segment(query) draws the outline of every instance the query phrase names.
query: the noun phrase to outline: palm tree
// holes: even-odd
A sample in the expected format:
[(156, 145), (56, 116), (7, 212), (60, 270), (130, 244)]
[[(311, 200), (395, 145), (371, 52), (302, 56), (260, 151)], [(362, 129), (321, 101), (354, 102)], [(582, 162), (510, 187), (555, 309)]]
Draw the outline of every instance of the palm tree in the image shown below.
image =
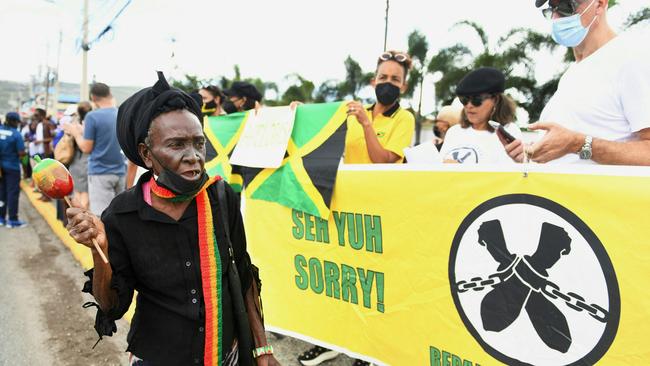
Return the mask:
[(339, 93), (339, 84), (335, 79), (330, 79), (323, 82), (318, 88), (315, 93), (314, 100), (315, 103), (319, 103), (332, 102), (336, 100)]
[(407, 89), (403, 96), (412, 98), (416, 86), (419, 86), (419, 95), (415, 121), (415, 143), (416, 145), (420, 143), (420, 137), (422, 126), (422, 117), (421, 113), (423, 81), (427, 71), (426, 67), (427, 63), (428, 43), (426, 37), (416, 29), (408, 35), (408, 53), (411, 57), (413, 61), (412, 69), (409, 74)]
[(544, 93), (542, 93), (534, 77), (534, 69), (535, 63), (532, 57), (533, 53), (544, 48), (554, 50), (557, 46), (548, 35), (523, 28), (514, 29), (498, 40), (496, 46), (492, 46), (483, 28), (475, 22), (467, 21), (462, 21), (455, 24), (454, 27), (466, 26), (474, 30), (480, 40), (483, 49), (475, 56), (465, 45), (457, 44), (439, 51), (431, 60), (428, 67), (429, 72), (442, 72), (442, 77), (436, 85), (436, 99), (445, 104), (450, 104), (455, 96), (455, 87), (459, 80), (468, 72), (479, 67), (489, 66), (502, 70), (506, 76), (506, 89), (516, 89), (524, 98), (519, 101), (520, 106), (527, 110), (531, 118), (538, 116), (541, 110), (539, 101), (547, 99), (549, 88), (543, 88)]
[(304, 78), (298, 74), (291, 74), (286, 77), (286, 79), (294, 79), (294, 84), (288, 87), (283, 94), (280, 101), (281, 105), (286, 105), (294, 101), (299, 101), (305, 103), (310, 103), (314, 101), (314, 97), (313, 96), (315, 88), (314, 83)]
[(179, 80), (171, 79), (171, 86), (182, 90), (186, 92), (193, 92), (207, 84), (206, 81), (207, 80), (199, 79), (196, 75), (186, 74), (184, 76), (184, 80)]
[(630, 28), (635, 25), (640, 23), (643, 21), (650, 19), (650, 7), (646, 7), (641, 9), (637, 12), (630, 15), (628, 17), (624, 25), (626, 29)]
[(346, 71), (346, 75), (345, 80), (338, 85), (337, 90), (338, 88), (337, 99), (343, 99), (347, 97), (351, 97), (356, 100), (358, 98), (358, 94), (361, 89), (369, 84), (375, 74), (364, 72), (358, 62), (354, 60), (350, 55), (345, 59), (344, 64)]

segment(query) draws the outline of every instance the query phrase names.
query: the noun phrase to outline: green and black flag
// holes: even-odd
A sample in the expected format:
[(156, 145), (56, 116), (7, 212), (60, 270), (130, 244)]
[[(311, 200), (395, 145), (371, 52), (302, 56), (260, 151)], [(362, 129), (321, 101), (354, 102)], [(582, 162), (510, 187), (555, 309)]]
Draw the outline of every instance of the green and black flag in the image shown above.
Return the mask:
[(240, 167), (231, 165), (229, 160), (235, 145), (239, 139), (248, 116), (248, 112), (242, 112), (221, 116), (216, 116), (204, 117), (204, 132), (210, 144), (216, 153), (216, 158), (214, 152), (207, 158), (211, 158), (206, 164), (206, 169), (209, 176), (219, 175), (237, 192), (241, 192), (243, 181), (240, 171)]
[(347, 127), (346, 122), (347, 116), (345, 102), (298, 105), (295, 116), (294, 125), (285, 156), (280, 167), (263, 169), (242, 167), (242, 172), (246, 189), (246, 197), (250, 199), (259, 199), (273, 202), (326, 219), (329, 217), (329, 209), (339, 164), (344, 150)]

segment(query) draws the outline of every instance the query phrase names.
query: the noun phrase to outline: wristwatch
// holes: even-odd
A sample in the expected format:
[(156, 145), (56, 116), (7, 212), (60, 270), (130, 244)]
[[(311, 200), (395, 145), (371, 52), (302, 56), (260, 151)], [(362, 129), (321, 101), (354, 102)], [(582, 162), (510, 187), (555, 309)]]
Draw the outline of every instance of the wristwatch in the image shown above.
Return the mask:
[(591, 136), (585, 136), (585, 141), (580, 151), (578, 152), (580, 159), (584, 160), (588, 160), (592, 158), (592, 147), (593, 137)]

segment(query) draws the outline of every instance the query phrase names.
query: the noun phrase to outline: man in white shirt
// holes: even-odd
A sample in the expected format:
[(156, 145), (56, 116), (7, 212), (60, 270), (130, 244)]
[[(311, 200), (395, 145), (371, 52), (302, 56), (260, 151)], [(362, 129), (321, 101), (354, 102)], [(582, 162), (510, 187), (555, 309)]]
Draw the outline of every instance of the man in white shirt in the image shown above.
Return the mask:
[[(534, 130), (544, 130), (547, 134), (534, 144), (525, 148), (532, 161), (543, 163), (591, 163), (625, 165), (650, 165), (650, 51), (628, 34), (618, 36), (607, 22), (608, 0), (536, 0), (536, 6), (540, 7), (549, 1), (549, 7), (542, 11), (552, 20), (552, 36), (557, 43), (572, 48), (576, 60), (561, 78), (556, 92), (545, 107), (538, 122), (529, 127)], [(512, 159), (523, 161), (524, 146), (520, 139), (505, 147)]]

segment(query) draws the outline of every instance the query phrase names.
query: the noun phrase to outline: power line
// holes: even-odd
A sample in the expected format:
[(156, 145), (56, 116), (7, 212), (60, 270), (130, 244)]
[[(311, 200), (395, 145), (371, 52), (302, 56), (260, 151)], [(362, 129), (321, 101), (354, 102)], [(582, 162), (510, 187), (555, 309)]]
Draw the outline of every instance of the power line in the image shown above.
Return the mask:
[(115, 22), (129, 5), (131, 4), (132, 0), (128, 0), (116, 14), (104, 29), (91, 41), (82, 45), (82, 49), (88, 51), (90, 48), (90, 46), (97, 42), (108, 32), (113, 29), (113, 25)]

